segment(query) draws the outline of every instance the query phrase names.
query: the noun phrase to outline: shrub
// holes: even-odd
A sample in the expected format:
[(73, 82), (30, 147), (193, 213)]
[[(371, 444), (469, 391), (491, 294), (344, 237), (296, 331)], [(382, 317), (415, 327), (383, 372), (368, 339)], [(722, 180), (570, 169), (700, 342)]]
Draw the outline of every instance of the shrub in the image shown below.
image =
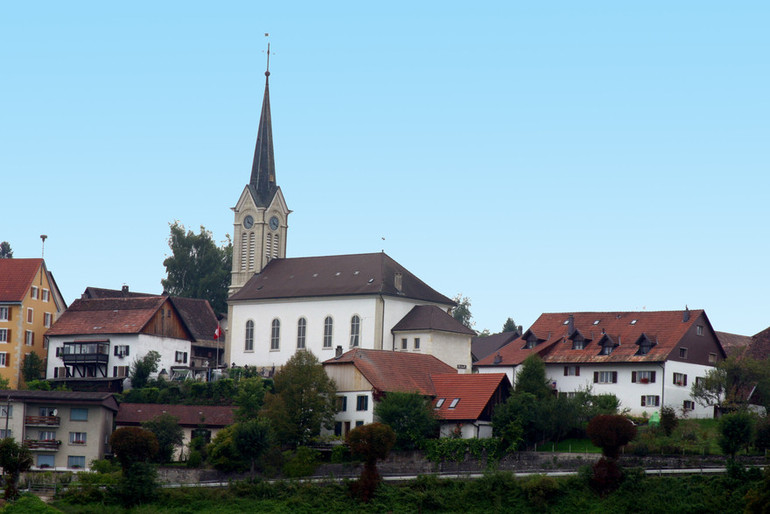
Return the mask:
[(555, 498), (560, 491), (558, 482), (554, 478), (543, 475), (536, 475), (525, 481), (521, 487), (530, 502), (535, 506), (539, 508), (545, 507), (549, 500)]
[(347, 442), (353, 454), (364, 458), (365, 465), (359, 480), (352, 484), (352, 493), (366, 502), (370, 500), (379, 484), (380, 478), (376, 468), (376, 461), (387, 457), (396, 441), (396, 434), (390, 426), (380, 423), (374, 423), (358, 427), (348, 433)]
[(203, 458), (200, 451), (196, 450), (191, 450), (189, 456), (186, 466), (189, 468), (198, 468), (202, 466)]
[(757, 449), (761, 450), (765, 450), (770, 449), (770, 415), (767, 415), (757, 424), (755, 437), (754, 444)]
[(349, 448), (345, 445), (336, 445), (332, 450), (330, 459), (332, 463), (338, 463), (349, 462), (351, 459), (351, 454)]
[(626, 417), (619, 415), (600, 415), (593, 418), (588, 425), (586, 431), (593, 444), (601, 448), (603, 453), (608, 458), (617, 459), (620, 449), (634, 439), (636, 435), (636, 428)]
[(610, 459), (603, 457), (594, 464), (591, 485), (598, 494), (605, 495), (617, 489), (621, 483), (623, 477), (622, 472), (615, 459)]
[(676, 416), (676, 412), (673, 407), (667, 406), (661, 407), (660, 421), (660, 425), (664, 432), (666, 436), (670, 436), (678, 424), (678, 420)]
[(283, 473), (290, 478), (298, 478), (312, 475), (315, 471), (319, 464), (320, 458), (320, 452), (311, 448), (303, 446), (299, 446), (294, 452), (289, 451), (284, 453), (285, 461), (283, 467)]
[(718, 443), (723, 452), (733, 458), (738, 451), (743, 447), (748, 447), (752, 439), (753, 419), (750, 413), (746, 411), (739, 411), (722, 416), (719, 421), (719, 436)]

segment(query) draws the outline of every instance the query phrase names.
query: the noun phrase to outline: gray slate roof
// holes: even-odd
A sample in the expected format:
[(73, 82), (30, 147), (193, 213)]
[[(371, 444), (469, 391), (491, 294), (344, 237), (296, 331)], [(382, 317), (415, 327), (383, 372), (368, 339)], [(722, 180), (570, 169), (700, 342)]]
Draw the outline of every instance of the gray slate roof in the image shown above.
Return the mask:
[[(360, 295), (381, 295), (406, 298), (442, 304), (449, 306), (456, 305), (453, 301), (433, 289), (383, 252), (379, 253), (276, 259), (271, 260), (260, 273), (255, 275), (237, 292), (230, 297), (229, 301), (235, 302), (250, 300)], [(401, 273), (401, 289), (396, 289), (396, 276)]]
[(475, 332), (468, 328), (446, 312), (438, 307), (433, 305), (421, 305), (415, 307), (408, 313), (392, 328), (392, 332), (426, 330), (431, 330), (458, 333), (474, 336)]

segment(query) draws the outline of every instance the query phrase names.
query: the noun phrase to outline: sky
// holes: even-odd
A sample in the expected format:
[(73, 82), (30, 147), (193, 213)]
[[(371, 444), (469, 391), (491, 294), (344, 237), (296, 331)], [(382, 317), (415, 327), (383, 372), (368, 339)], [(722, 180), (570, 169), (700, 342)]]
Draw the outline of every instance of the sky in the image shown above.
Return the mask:
[(271, 41), (270, 88), (277, 179), (290, 209), (287, 255), (291, 257), (384, 251), (439, 292), (469, 297), (476, 330), (499, 331), (508, 316), (526, 328), (545, 312), (705, 309), (715, 330), (751, 335), (770, 326), (768, 261), (770, 208), (770, 4), (763, 2), (678, 1), (424, 2), (160, 2), (139, 0), (131, 2), (5, 2), (0, 12), (0, 239), (10, 242), (16, 258), (41, 256), (41, 234), (47, 234), (44, 257), (68, 304), (90, 286), (160, 293), (172, 221), (196, 231), (203, 225), (219, 243), (234, 231), (232, 208), (249, 179), (264, 86), (267, 42)]

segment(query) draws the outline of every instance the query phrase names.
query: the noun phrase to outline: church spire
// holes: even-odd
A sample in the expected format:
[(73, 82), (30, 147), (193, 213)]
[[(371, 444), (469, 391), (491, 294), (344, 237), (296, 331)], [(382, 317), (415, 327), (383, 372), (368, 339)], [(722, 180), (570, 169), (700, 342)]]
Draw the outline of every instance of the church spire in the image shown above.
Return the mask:
[(269, 205), (277, 189), (275, 174), (271, 116), (269, 94), (269, 65), (270, 45), (268, 42), (266, 77), (265, 88), (252, 169), (249, 187), (255, 202), (260, 207), (265, 207)]

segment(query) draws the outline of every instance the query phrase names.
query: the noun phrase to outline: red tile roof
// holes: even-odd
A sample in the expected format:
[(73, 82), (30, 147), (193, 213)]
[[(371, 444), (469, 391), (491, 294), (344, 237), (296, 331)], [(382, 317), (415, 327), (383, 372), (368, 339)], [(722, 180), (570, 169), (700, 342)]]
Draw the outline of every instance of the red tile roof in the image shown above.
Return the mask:
[[(685, 311), (598, 312), (558, 313), (543, 313), (526, 333), (499, 350), (496, 354), (490, 355), (476, 363), (477, 366), (508, 365), (519, 365), (528, 355), (538, 352), (546, 362), (657, 362), (665, 360), (698, 319), (710, 326), (704, 310), (689, 310), (689, 319), (684, 321)], [(586, 339), (584, 350), (573, 350), (568, 331), (569, 316), (573, 316), (574, 326)], [(599, 342), (606, 333), (617, 345), (610, 355), (599, 355)], [(639, 347), (636, 343), (643, 335), (655, 343), (646, 355), (635, 355)], [(534, 334), (540, 341), (533, 350), (523, 349), (529, 334)], [(502, 358), (499, 362), (494, 362), (497, 354)]]
[(164, 297), (142, 297), (138, 298), (117, 298), (82, 300), (75, 300), (45, 335), (125, 334), (139, 333), (168, 298)]
[(61, 404), (76, 405), (89, 405), (98, 404), (114, 412), (118, 412), (118, 405), (112, 393), (102, 392), (49, 391), (35, 390), (0, 390), (0, 403), (5, 403), (10, 396), (11, 401), (22, 401), (30, 403), (45, 403), (57, 405)]
[[(450, 305), (455, 305), (452, 300), (434, 290), (386, 254), (381, 253), (275, 259), (271, 260), (260, 273), (255, 275), (237, 292), (230, 297), (230, 301), (265, 299), (352, 295), (378, 295), (395, 296)], [(400, 273), (401, 289), (396, 289), (396, 276)]]
[(0, 259), (0, 302), (20, 302), (24, 299), (32, 284), (33, 280), (43, 263), (43, 259), (36, 258), (30, 259), (22, 259), (11, 258), (7, 259)]
[(471, 343), (471, 351), (474, 362), (480, 360), (496, 351), (517, 338), (521, 335), (516, 331), (504, 332), (495, 334), (491, 334), (487, 336), (477, 336), (472, 338)]
[(421, 330), (430, 331), (439, 331), (450, 332), (475, 336), (475, 332), (458, 321), (444, 310), (434, 305), (421, 305), (413, 307), (392, 329), (392, 332)]
[(717, 331), (716, 334), (719, 341), (726, 353), (729, 355), (741, 354), (752, 342), (753, 337)]
[[(434, 407), (439, 400), (443, 398), (444, 402), (435, 412), (442, 418), (446, 420), (478, 420), (500, 386), (510, 388), (510, 383), (505, 373), (491, 373), (489, 374), (436, 374), (430, 375), (437, 393), (433, 403)], [(459, 399), (454, 409), (449, 407), (454, 399)]]
[(202, 424), (208, 427), (223, 427), (233, 424), (235, 407), (225, 406), (174, 405), (165, 404), (121, 403), (116, 418), (116, 425), (139, 425), (143, 422), (148, 421), (162, 414), (167, 413), (178, 418), (179, 425), (189, 427), (197, 427)]
[(416, 392), (428, 396), (433, 396), (435, 392), (433, 384), (430, 378), (431, 374), (446, 374), (455, 373), (455, 369), (431, 355), (381, 350), (373, 350), (357, 348), (347, 352), (338, 358), (333, 358), (323, 362), (324, 366), (333, 366), (349, 364), (353, 364), (373, 386), (379, 392)]

